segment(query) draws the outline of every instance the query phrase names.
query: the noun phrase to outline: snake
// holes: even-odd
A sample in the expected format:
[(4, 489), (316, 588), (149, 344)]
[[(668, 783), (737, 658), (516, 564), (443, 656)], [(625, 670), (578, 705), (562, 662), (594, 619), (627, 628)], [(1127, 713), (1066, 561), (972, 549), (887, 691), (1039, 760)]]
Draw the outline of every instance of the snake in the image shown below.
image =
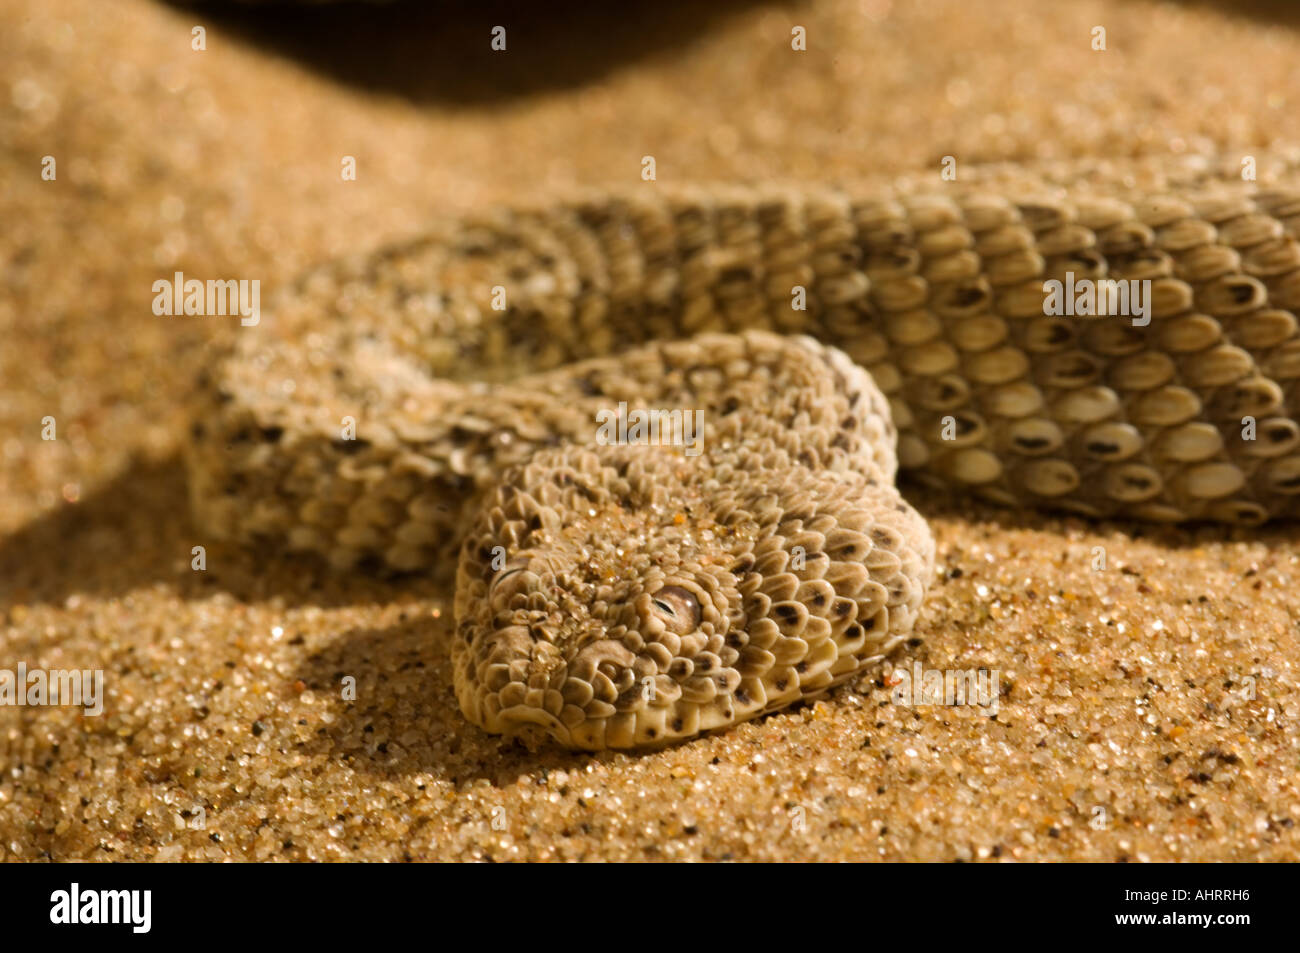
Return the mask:
[[(588, 751), (652, 749), (698, 737), (821, 696), (889, 656), (912, 637), (937, 568), (935, 539), (895, 479), (1011, 508), (1040, 508), (1095, 519), (1255, 526), (1300, 510), (1300, 153), (1281, 149), (1250, 157), (1186, 155), (970, 165), (952, 180), (932, 171), (830, 186), (777, 182), (594, 189), (445, 217), (411, 238), (316, 267), (286, 288), (257, 327), (241, 328), (201, 374), (186, 452), (192, 508), (199, 526), (217, 539), (320, 556), (336, 569), (431, 574), (455, 586), (450, 656), (456, 701), (467, 720), (487, 732)], [(1050, 307), (1051, 282), (1128, 282), (1144, 314)]]

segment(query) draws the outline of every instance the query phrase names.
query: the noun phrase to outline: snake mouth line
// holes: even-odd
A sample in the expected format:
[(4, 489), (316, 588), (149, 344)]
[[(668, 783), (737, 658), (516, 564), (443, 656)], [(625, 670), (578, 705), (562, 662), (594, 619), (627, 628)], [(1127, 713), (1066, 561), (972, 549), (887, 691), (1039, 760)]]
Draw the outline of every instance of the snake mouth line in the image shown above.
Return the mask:
[(567, 747), (574, 747), (574, 741), (567, 726), (557, 718), (538, 708), (522, 704), (501, 710), (498, 717), (506, 735), (519, 737), (527, 743), (536, 743), (549, 739)]

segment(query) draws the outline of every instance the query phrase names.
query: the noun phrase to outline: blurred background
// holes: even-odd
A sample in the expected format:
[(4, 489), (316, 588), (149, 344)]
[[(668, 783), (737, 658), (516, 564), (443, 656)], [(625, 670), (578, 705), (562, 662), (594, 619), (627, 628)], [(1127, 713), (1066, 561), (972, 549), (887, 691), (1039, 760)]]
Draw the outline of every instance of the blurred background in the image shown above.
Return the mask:
[[(59, 710), (0, 714), (0, 858), (112, 856), (264, 856), (323, 839), (345, 791), (365, 790), (382, 813), (434, 789), (454, 794), (476, 777), (512, 804), (515, 779), (574, 764), (509, 748), (462, 746), (439, 652), (401, 618), (445, 605), (445, 594), (214, 547), (208, 574), (191, 573), (185, 475), (178, 458), (193, 381), (236, 319), (154, 316), (152, 282), (172, 276), (261, 279), (264, 304), (308, 264), (416, 233), (434, 215), (589, 186), (637, 186), (643, 155), (656, 157), (658, 184), (769, 179), (844, 181), (932, 169), (948, 154), (963, 162), (1247, 149), (1300, 141), (1300, 13), (1294, 3), (1145, 0), (762, 0), (505, 3), (170, 3), (146, 0), (0, 0), (0, 646), (12, 657), (104, 665), (115, 697), (108, 720), (87, 729)], [(1091, 837), (1072, 782), (1048, 765), (1033, 769), (1042, 801), (987, 790), (977, 816), (928, 823), (930, 806), (960, 803), (960, 764), (979, 763), (984, 736), (961, 737), (933, 722), (933, 761), (874, 766), (884, 780), (847, 795), (854, 771), (825, 772), (807, 797), (839, 797), (860, 814), (840, 828), (817, 815), (823, 855), (983, 857), (999, 845), (1016, 857), (1295, 856), (1295, 837), (1275, 824), (1296, 806), (1283, 756), (1223, 793), (1202, 827), (1177, 828), (1174, 796), (1143, 800), (1149, 764), (1135, 757), (1108, 764), (1108, 803), (1127, 800), (1143, 823)], [(273, 697), (344, 667), (395, 672), (393, 684), (434, 706), (448, 735), (395, 761), (350, 728), (320, 728), (294, 771), (316, 783), (307, 807), (285, 806), (285, 790), (257, 795), (230, 736), (195, 736), (198, 708), (252, 721), (257, 703), (195, 700), (196, 687), (243, 672)], [(972, 665), (981, 650), (1019, 672), (1026, 698), (1108, 679), (1123, 644), (1082, 642), (1047, 676), (1025, 643), (1000, 645), (997, 623), (935, 612), (930, 664)], [(1264, 558), (1255, 540), (1148, 543), (1069, 523), (1074, 545), (1108, 538), (1113, 560), (1156, 566), (1214, 594), (1241, 584), (1234, 567)], [(967, 572), (948, 586), (957, 599), (990, 551), (1013, 567), (1022, 553), (1061, 547), (1059, 520), (967, 525), (940, 513), (941, 563)], [(195, 788), (197, 767), (244, 796), (225, 806), (226, 839), (182, 842), (146, 807)], [(779, 856), (782, 840), (745, 841), (739, 827), (778, 811), (738, 772), (727, 821), (683, 842), (683, 855)], [(1300, 589), (1279, 583), (1277, 598), (1240, 611), (1233, 625), (1263, 640), (1239, 647), (1243, 665), (1291, 665), (1296, 650), (1288, 613), (1300, 610)], [(350, 835), (318, 856), (401, 856), (403, 839), (436, 853), (441, 801), (399, 832)], [(1125, 670), (1121, 688), (1050, 760), (1087, 766), (1098, 726), (1126, 724), (1144, 677)], [(1236, 745), (1230, 728), (1196, 721), (1210, 695), (1168, 696), (1161, 715), (1185, 726), (1189, 751)], [(769, 758), (794, 757), (820, 736), (795, 715), (743, 730), (767, 733)], [(637, 856), (639, 831), (663, 813), (603, 818), (606, 856)], [(712, 743), (641, 763), (655, 784), (713, 754)], [(73, 792), (108, 771), (113, 808), (78, 802)], [(1134, 606), (1149, 614), (1181, 605), (1182, 593), (1148, 590)], [(288, 617), (310, 632), (301, 651), (268, 634)], [(867, 728), (876, 715), (840, 705), (830, 718)], [(1189, 768), (1183, 761), (1160, 776), (1177, 795)], [(1264, 535), (1277, 559), (1295, 551), (1286, 535)], [(1032, 749), (1039, 735), (1006, 737), (1007, 750)], [(678, 791), (679, 811), (706, 811), (703, 801)], [(40, 440), (44, 417), (57, 419), (58, 440)], [(1297, 709), (1294, 680), (1275, 707)], [(494, 26), (505, 26), (506, 50), (491, 49)], [(355, 181), (339, 174), (345, 156), (355, 157)], [(822, 738), (816, 750), (858, 757)], [(791, 49), (800, 26), (807, 49)]]

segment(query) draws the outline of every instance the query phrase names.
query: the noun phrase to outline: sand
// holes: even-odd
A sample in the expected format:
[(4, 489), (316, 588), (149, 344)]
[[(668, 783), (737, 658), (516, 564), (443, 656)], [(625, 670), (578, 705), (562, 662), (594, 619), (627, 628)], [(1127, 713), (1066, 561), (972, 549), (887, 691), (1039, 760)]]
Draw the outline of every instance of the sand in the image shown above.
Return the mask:
[[(991, 510), (913, 495), (938, 530), (940, 568), (915, 643), (897, 665), (998, 671), (998, 707), (895, 704), (891, 665), (813, 704), (656, 754), (583, 756), (491, 738), (466, 724), (455, 707), (447, 660), (450, 594), (427, 582), (335, 574), (317, 562), (219, 545), (193, 527), (179, 455), (194, 378), (238, 318), (155, 316), (152, 283), (172, 276), (261, 279), (265, 299), (309, 263), (415, 233), (434, 214), (587, 186), (638, 183), (642, 156), (655, 155), (660, 183), (779, 178), (836, 181), (984, 160), (1252, 149), (1300, 140), (1300, 15), (1273, 4), (941, 0), (722, 4), (703, 17), (687, 1), (620, 4), (620, 18), (554, 3), (523, 17), (498, 4), (313, 14), (173, 6), (144, 0), (0, 0), (0, 667), (102, 669), (106, 696), (98, 718), (71, 707), (0, 707), (0, 858), (7, 860), (669, 859), (1186, 860), (1297, 859), (1300, 815), (1300, 549), (1293, 526), (1258, 532), (1154, 529)], [(487, 49), (495, 24), (507, 26), (507, 52)], [(790, 50), (792, 26), (807, 28), (807, 52)], [(356, 181), (341, 180), (343, 156), (356, 157)], [(1091, 49), (1093, 27), (1105, 26), (1107, 50)], [(206, 50), (191, 49), (193, 26), (204, 26)], [(192, 569), (193, 547), (205, 546), (206, 571)], [(41, 179), (43, 156), (55, 158), (56, 179)]]

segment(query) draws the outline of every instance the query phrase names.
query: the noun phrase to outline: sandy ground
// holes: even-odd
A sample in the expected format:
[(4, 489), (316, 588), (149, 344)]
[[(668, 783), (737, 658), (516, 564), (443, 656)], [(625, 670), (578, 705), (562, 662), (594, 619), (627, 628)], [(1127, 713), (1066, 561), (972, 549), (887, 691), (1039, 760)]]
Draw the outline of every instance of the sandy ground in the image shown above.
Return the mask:
[[(636, 183), (643, 154), (656, 156), (659, 180), (844, 179), (995, 159), (1253, 148), (1300, 139), (1300, 18), (1279, 4), (996, 0), (721, 3), (703, 17), (690, 2), (630, 2), (617, 18), (559, 2), (523, 16), (498, 3), (311, 14), (183, 8), (146, 0), (0, 0), (0, 667), (103, 669), (107, 699), (100, 718), (66, 707), (0, 707), (0, 859), (1091, 859), (1297, 859), (1300, 815), (1300, 549), (1293, 526), (1258, 533), (1158, 530), (1006, 513), (918, 498), (937, 526), (942, 571), (907, 659), (937, 669), (997, 668), (1002, 685), (998, 708), (893, 705), (884, 669), (818, 703), (661, 753), (633, 757), (530, 750), (471, 729), (456, 712), (446, 658), (449, 594), (428, 584), (334, 575), (318, 563), (220, 546), (192, 526), (178, 451), (194, 377), (238, 319), (154, 316), (152, 282), (171, 275), (260, 278), (266, 297), (310, 262), (415, 232), (432, 214), (576, 186)], [(487, 49), (494, 24), (508, 27), (507, 53)], [(790, 50), (791, 26), (807, 27), (808, 51)], [(357, 181), (340, 180), (342, 156), (357, 158)], [(357, 700), (339, 698), (341, 676), (356, 678)], [(195, 545), (207, 546), (207, 571), (190, 569)], [(1091, 50), (1092, 27), (1106, 27), (1107, 51)], [(193, 26), (206, 27), (206, 50), (191, 49)], [(57, 178), (41, 179), (43, 156), (55, 157)], [(44, 417), (55, 417), (57, 440), (42, 440)]]

